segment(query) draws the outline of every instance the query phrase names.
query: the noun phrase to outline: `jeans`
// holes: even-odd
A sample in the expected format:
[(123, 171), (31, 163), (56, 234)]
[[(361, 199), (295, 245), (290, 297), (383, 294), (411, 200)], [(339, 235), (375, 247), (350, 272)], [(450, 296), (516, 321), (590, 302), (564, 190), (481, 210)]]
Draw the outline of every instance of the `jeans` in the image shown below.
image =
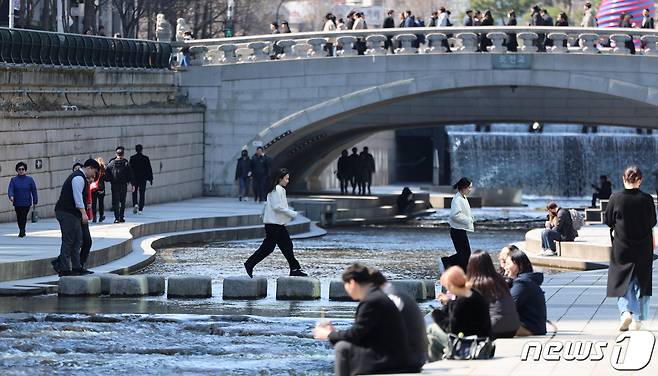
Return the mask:
[(277, 245), (288, 262), (290, 270), (294, 270), (301, 269), (299, 262), (295, 258), (293, 250), (293, 244), (287, 229), (284, 225), (270, 224), (265, 224), (265, 228), (266, 236), (261, 245), (256, 251), (245, 263), (249, 265), (254, 266), (271, 254)]
[(443, 359), (443, 355), (447, 347), (448, 341), (448, 334), (443, 331), (438, 325), (434, 323), (427, 328), (428, 350), (428, 361), (431, 362), (437, 361)]
[(625, 312), (631, 312), (633, 320), (638, 321), (649, 319), (649, 304), (650, 296), (641, 296), (639, 283), (637, 277), (633, 276), (623, 297), (619, 297), (617, 303), (621, 315)]
[(551, 249), (552, 251), (556, 251), (555, 241), (561, 241), (561, 236), (559, 232), (555, 230), (548, 229), (543, 230), (541, 235), (542, 243), (542, 249)]
[(62, 241), (59, 258), (59, 270), (63, 271), (78, 270), (82, 268), (80, 260), (80, 251), (82, 243), (82, 227), (81, 218), (71, 213), (62, 211), (56, 211), (56, 218), (59, 223), (62, 236)]
[[(141, 181), (143, 182), (138, 182), (136, 188), (134, 192), (132, 192), (132, 202), (133, 206), (138, 205), (139, 212), (140, 211), (142, 211), (145, 205), (145, 199), (146, 181)], [(138, 198), (138, 192), (139, 194), (139, 201)]]
[(111, 185), (112, 193), (112, 202), (115, 220), (124, 219), (125, 206), (127, 191), (127, 183), (115, 183)]
[(22, 207), (24, 206), (16, 206), (15, 209), (17, 219), (17, 223), (19, 228), (19, 234), (21, 235), (25, 235), (27, 219), (30, 208), (30, 206)]
[(239, 182), (239, 196), (240, 198), (248, 196), (249, 178), (247, 177), (240, 177), (238, 178)]

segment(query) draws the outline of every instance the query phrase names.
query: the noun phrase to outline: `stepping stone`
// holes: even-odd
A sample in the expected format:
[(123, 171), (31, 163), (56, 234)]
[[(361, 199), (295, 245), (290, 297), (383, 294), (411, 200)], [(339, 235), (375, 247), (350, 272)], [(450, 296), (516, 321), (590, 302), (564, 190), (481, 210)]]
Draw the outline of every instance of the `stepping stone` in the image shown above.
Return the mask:
[(429, 279), (425, 279), (421, 281), (424, 283), (426, 291), (426, 299), (428, 300), (432, 300), (436, 298), (436, 281), (434, 280)]
[(147, 280), (148, 290), (148, 295), (155, 296), (163, 295), (165, 291), (165, 276), (161, 275), (150, 274), (145, 276)]
[(344, 287), (344, 283), (341, 279), (336, 281), (331, 281), (329, 288), (329, 300), (334, 301), (354, 301), (346, 292)]
[(174, 276), (168, 278), (167, 298), (208, 298), (212, 297), (212, 282), (211, 277), (205, 276)]
[(112, 279), (118, 276), (117, 274), (109, 273), (102, 273), (100, 274), (96, 274), (94, 275), (99, 277), (101, 282), (101, 292), (99, 292), (103, 295), (109, 295), (110, 293), (110, 283)]
[(226, 277), (223, 282), (223, 299), (227, 300), (230, 299), (259, 299), (267, 296), (267, 279), (262, 277), (254, 278), (250, 278), (247, 276), (233, 276), (231, 277)]
[(101, 281), (99, 277), (95, 276), (64, 276), (59, 279), (58, 292), (58, 296), (92, 296), (99, 295), (101, 291)]
[(143, 296), (148, 294), (148, 283), (146, 277), (142, 275), (127, 275), (125, 276), (117, 276), (110, 279), (110, 296), (116, 297), (127, 296), (125, 297), (138, 296)]
[(391, 283), (397, 292), (406, 294), (417, 301), (423, 301), (427, 300), (426, 288), (424, 282), (420, 280), (390, 280), (389, 282)]
[(309, 300), (320, 299), (320, 283), (319, 279), (312, 277), (280, 277), (277, 279), (276, 294), (276, 300)]

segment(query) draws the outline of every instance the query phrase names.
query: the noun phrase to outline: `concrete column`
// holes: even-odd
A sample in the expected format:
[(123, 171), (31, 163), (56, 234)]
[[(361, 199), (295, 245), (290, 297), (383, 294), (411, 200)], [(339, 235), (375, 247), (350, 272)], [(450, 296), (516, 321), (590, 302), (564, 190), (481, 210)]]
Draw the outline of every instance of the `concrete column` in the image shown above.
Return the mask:
[(587, 54), (595, 54), (599, 52), (596, 46), (596, 42), (599, 37), (597, 34), (589, 33), (584, 33), (579, 35), (579, 43), (581, 47), (581, 52)]
[(217, 51), (222, 52), (223, 52), (223, 56), (221, 60), (219, 61), (222, 63), (236, 63), (238, 60), (236, 53), (238, 46), (234, 44), (225, 44), (217, 47)]
[(366, 42), (369, 48), (366, 52), (366, 54), (373, 55), (386, 55), (386, 49), (384, 48), (384, 44), (387, 39), (387, 37), (383, 35), (371, 35), (366, 38)]
[(296, 41), (291, 39), (284, 39), (286, 40), (281, 40), (276, 43), (277, 46), (281, 47), (283, 51), (278, 57), (282, 60), (287, 60), (295, 58), (294, 53), (292, 49), (292, 46), (296, 45)]
[(538, 34), (533, 32), (523, 32), (517, 34), (517, 39), (519, 42), (519, 51), (524, 52), (534, 53), (538, 51), (538, 47), (534, 45), (534, 41), (538, 39)]
[(265, 51), (265, 49), (269, 44), (265, 42), (252, 42), (247, 45), (248, 48), (252, 50), (252, 55), (247, 59), (250, 61), (266, 61), (270, 59), (268, 54)]
[(507, 37), (506, 33), (500, 32), (491, 32), (486, 35), (491, 41), (492, 45), (487, 47), (487, 50), (492, 53), (505, 53), (507, 48), (502, 45)]
[(190, 65), (196, 66), (200, 66), (204, 64), (205, 58), (208, 51), (208, 48), (204, 46), (191, 46), (189, 52), (190, 50)]
[(613, 49), (613, 53), (616, 54), (622, 55), (626, 55), (630, 54), (630, 49), (626, 48), (625, 43), (630, 40), (631, 40), (631, 36), (624, 34), (614, 34), (610, 36), (610, 40), (615, 43), (615, 47)]
[(477, 34), (468, 32), (469, 33), (460, 33), (456, 35), (457, 39), (461, 40), (462, 44), (462, 47), (458, 49), (459, 50), (455, 52), (466, 53), (472, 53), (477, 52), (478, 48), (478, 38)]
[(311, 38), (306, 42), (312, 47), (308, 54), (309, 57), (316, 58), (326, 57), (326, 52), (324, 51), (324, 47), (327, 42), (327, 38)]
[(546, 51), (554, 53), (568, 53), (568, 48), (564, 46), (564, 41), (568, 40), (568, 35), (565, 33), (553, 32), (555, 33), (550, 33), (546, 36), (553, 41), (554, 46)]
[(337, 56), (354, 56), (358, 54), (358, 53), (353, 47), (356, 41), (356, 37), (352, 36), (342, 36), (337, 38), (337, 44), (342, 46), (342, 50), (336, 52)]
[(426, 36), (426, 38), (431, 45), (431, 47), (426, 48), (425, 53), (433, 54), (444, 53), (447, 51), (446, 47), (443, 45), (443, 41), (447, 40), (447, 36), (442, 33), (431, 33)]
[(433, 180), (435, 185), (449, 185), (451, 176), (450, 165), (450, 152), (448, 135), (445, 126), (434, 127), (432, 137), (434, 145), (434, 161), (433, 165), (434, 173)]
[(298, 43), (292, 46), (293, 56), (293, 57), (297, 59), (307, 58), (308, 57), (311, 50), (311, 46), (307, 43)]
[(658, 35), (646, 35), (641, 37), (641, 41), (645, 43), (645, 47), (642, 51), (643, 55), (654, 56), (658, 56), (658, 51), (656, 47), (656, 45), (658, 41)]
[(400, 34), (394, 37), (394, 41), (400, 42), (401, 47), (395, 50), (396, 54), (405, 55), (413, 54), (417, 53), (418, 49), (413, 47), (412, 43), (418, 39), (414, 34)]

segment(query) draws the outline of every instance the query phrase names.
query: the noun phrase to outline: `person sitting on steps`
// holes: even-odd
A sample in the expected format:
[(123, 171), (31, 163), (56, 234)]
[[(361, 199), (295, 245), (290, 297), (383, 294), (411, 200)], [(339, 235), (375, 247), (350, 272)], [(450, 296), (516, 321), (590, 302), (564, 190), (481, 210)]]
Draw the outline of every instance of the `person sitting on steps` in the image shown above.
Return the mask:
[(543, 252), (540, 254), (543, 256), (553, 256), (557, 255), (555, 241), (573, 241), (578, 235), (578, 234), (574, 227), (570, 212), (567, 209), (559, 207), (556, 202), (549, 202), (546, 207), (548, 212), (548, 219), (545, 224), (545, 228), (541, 235)]

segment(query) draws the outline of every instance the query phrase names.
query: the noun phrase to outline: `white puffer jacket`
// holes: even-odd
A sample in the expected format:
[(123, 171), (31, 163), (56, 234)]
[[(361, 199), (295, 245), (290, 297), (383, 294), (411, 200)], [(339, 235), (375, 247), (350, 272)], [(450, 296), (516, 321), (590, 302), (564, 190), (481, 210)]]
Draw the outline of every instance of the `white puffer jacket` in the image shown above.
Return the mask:
[(468, 200), (460, 193), (458, 191), (451, 202), (451, 211), (448, 222), (451, 228), (474, 232), (474, 220)]
[(266, 224), (271, 224), (284, 225), (288, 223), (297, 216), (297, 212), (289, 208), (288, 206), (285, 189), (281, 186), (277, 184), (274, 190), (268, 193), (266, 203), (263, 210), (263, 222)]

